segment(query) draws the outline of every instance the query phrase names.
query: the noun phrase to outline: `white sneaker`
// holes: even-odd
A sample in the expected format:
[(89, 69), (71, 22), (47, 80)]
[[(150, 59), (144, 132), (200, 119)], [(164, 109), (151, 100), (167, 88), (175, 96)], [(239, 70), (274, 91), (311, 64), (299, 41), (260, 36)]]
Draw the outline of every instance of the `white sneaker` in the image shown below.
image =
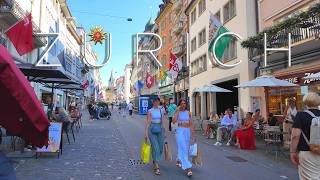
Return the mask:
[(223, 144), (219, 142), (217, 142), (213, 145), (217, 146), (221, 146)]
[(230, 142), (229, 142), (225, 145), (230, 146)]

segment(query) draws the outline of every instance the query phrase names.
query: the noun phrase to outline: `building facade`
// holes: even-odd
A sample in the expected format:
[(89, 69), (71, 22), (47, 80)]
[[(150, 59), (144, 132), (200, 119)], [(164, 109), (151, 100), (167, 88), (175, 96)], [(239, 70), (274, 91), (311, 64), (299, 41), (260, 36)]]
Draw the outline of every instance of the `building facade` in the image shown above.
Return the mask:
[[(162, 65), (161, 71), (164, 72), (168, 71), (170, 58), (170, 54), (172, 51), (174, 47), (173, 38), (173, 20), (174, 16), (172, 12), (173, 1), (169, 0), (164, 0), (162, 4), (158, 5), (160, 9), (158, 15), (155, 21), (158, 28), (158, 33), (162, 39), (162, 47), (158, 52), (158, 56), (157, 56)], [(165, 79), (160, 81), (159, 91), (160, 96), (164, 99), (172, 98), (173, 96), (173, 82), (171, 78), (167, 77)]]
[[(189, 30), (190, 36), (189, 40), (190, 48), (190, 89), (189, 94), (192, 114), (203, 119), (208, 119), (210, 112), (214, 111), (220, 114), (224, 112), (226, 108), (233, 108), (237, 106), (238, 114), (241, 118), (246, 111), (253, 111), (251, 104), (252, 99), (257, 96), (255, 90), (243, 89), (238, 89), (234, 87), (239, 84), (254, 78), (254, 64), (249, 64), (248, 57), (248, 51), (240, 47), (240, 42), (233, 38), (226, 48), (221, 59), (223, 63), (231, 65), (241, 61), (240, 65), (230, 68), (225, 68), (217, 66), (210, 61), (208, 52), (209, 40), (209, 21), (211, 13), (225, 27), (230, 31), (238, 34), (244, 38), (255, 35), (257, 30), (256, 27), (256, 15), (255, 0), (249, 0), (245, 1), (239, 0), (223, 0), (219, 1), (201, 0), (192, 0), (185, 11), (189, 18)], [(199, 93), (193, 92), (196, 88), (200, 88), (206, 85), (212, 85), (212, 84), (232, 91), (232, 93)]]
[[(84, 48), (84, 38), (85, 34), (84, 30), (78, 27), (76, 22), (72, 16), (67, 4), (65, 0), (49, 0), (33, 1), (12, 0), (8, 1), (0, 1), (0, 31), (3, 32), (22, 19), (31, 12), (34, 37), (34, 49), (32, 52), (20, 57), (12, 44), (4, 34), (0, 34), (1, 44), (5, 46), (9, 51), (18, 64), (24, 63), (29, 64), (35, 64), (40, 55), (44, 50), (46, 45), (52, 39), (45, 37), (41, 37), (35, 34), (40, 33), (59, 33), (59, 38), (48, 53), (44, 56), (44, 62), (48, 64), (62, 64), (58, 69), (76, 82), (81, 83), (85, 80), (89, 79), (93, 80), (91, 70), (86, 67), (82, 59), (87, 57), (83, 55)], [(88, 89), (83, 91), (73, 90), (54, 89), (52, 101), (54, 105), (67, 108), (69, 103), (73, 101), (83, 105), (90, 99)], [(33, 87), (38, 98), (45, 104), (47, 98), (52, 97), (52, 89), (41, 84), (32, 82), (31, 84)], [(92, 48), (86, 48), (89, 52), (88, 54), (92, 53)], [(93, 60), (97, 60), (94, 56)]]
[(187, 53), (188, 53), (187, 47), (188, 31), (188, 18), (185, 13), (185, 11), (188, 5), (189, 1), (190, 0), (177, 0), (173, 1), (172, 11), (173, 21), (173, 27), (172, 31), (173, 35), (172, 41), (174, 42), (174, 46), (172, 52), (174, 54), (182, 61), (182, 68), (179, 73), (177, 78), (174, 83), (174, 91), (175, 101), (178, 102), (178, 100), (182, 98), (187, 100), (188, 102), (189, 100), (188, 96), (189, 84), (189, 65)]
[(128, 64), (125, 66), (124, 73), (124, 80), (125, 78), (124, 86), (125, 90), (124, 88), (124, 95), (126, 103), (129, 103), (131, 98), (131, 81), (130, 77), (131, 79), (132, 68), (132, 64)]
[[(318, 52), (320, 45), (318, 41), (320, 29), (319, 28), (319, 16), (315, 16), (307, 17), (299, 22), (292, 24), (290, 21), (303, 13), (310, 14), (309, 10), (315, 6), (320, 7), (320, 1), (308, 0), (301, 1), (297, 0), (289, 0), (277, 1), (273, 0), (265, 1), (261, 0), (258, 4), (260, 33), (264, 33), (267, 28), (271, 29), (282, 23), (285, 24), (284, 28), (276, 30), (276, 33), (267, 32), (268, 39), (266, 44), (270, 48), (288, 48), (288, 33), (291, 33), (291, 66), (289, 65), (288, 58), (288, 52), (273, 52), (267, 54), (267, 67), (264, 63), (264, 51), (255, 47), (259, 47), (254, 43), (250, 46), (247, 46), (252, 55), (250, 60), (258, 62), (261, 74), (269, 74), (278, 78), (300, 85), (296, 87), (284, 88), (270, 88), (265, 90), (267, 100), (262, 102), (267, 107), (264, 111), (275, 114), (281, 121), (286, 108), (288, 107), (289, 99), (294, 99), (298, 110), (305, 109), (302, 100), (303, 96), (310, 91), (320, 93), (320, 84), (318, 79), (305, 80), (304, 77), (314, 73), (320, 72), (320, 67), (319, 63), (320, 55)], [(263, 39), (258, 39), (262, 42), (263, 42)], [(273, 5), (277, 2), (277, 6)]]

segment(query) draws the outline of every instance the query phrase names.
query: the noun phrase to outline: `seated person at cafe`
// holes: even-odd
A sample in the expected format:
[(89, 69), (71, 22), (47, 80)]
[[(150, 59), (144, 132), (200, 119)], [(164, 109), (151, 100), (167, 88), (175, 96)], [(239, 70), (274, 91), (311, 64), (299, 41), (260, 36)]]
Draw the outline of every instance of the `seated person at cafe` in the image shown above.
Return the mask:
[(232, 109), (227, 109), (227, 115), (225, 115), (221, 121), (221, 126), (218, 128), (217, 133), (217, 142), (214, 144), (217, 146), (221, 146), (222, 144), (222, 138), (223, 132), (227, 131), (228, 132), (230, 133), (230, 138), (228, 139), (227, 146), (229, 146), (231, 141), (232, 141), (234, 133), (237, 127), (237, 119), (236, 114), (235, 116), (231, 110)]
[(80, 116), (80, 112), (77, 104), (75, 102), (73, 105), (72, 103), (72, 107), (71, 105), (69, 109), (69, 114), (71, 118), (78, 118)]
[(64, 108), (60, 107), (56, 107), (56, 114), (54, 116), (55, 121), (58, 122), (69, 123), (70, 121), (69, 117)]
[(210, 114), (209, 123), (207, 125), (205, 132), (205, 136), (207, 136), (207, 138), (210, 138), (210, 135), (217, 126), (218, 120), (219, 122), (219, 118), (218, 116), (215, 112), (211, 112)]
[(267, 122), (264, 118), (264, 117), (261, 116), (261, 114), (260, 109), (256, 109), (255, 114), (254, 113), (253, 117), (255, 121), (256, 122), (260, 124), (258, 125), (267, 124)]
[(239, 148), (243, 149), (254, 150), (256, 149), (255, 142), (254, 127), (253, 129), (254, 121), (255, 121), (252, 117), (253, 112), (248, 112), (246, 115), (243, 126), (239, 129), (235, 131), (236, 144), (235, 145)]
[(270, 126), (279, 126), (278, 120), (274, 117), (273, 113), (269, 113), (268, 124)]

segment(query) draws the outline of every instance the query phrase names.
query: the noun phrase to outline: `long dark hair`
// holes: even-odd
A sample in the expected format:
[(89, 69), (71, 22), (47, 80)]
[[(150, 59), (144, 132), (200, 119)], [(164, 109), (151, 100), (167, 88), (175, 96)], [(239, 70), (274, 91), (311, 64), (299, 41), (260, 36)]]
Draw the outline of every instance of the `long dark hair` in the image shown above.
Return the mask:
[(178, 103), (178, 106), (180, 106), (182, 102), (185, 102), (186, 104), (185, 110), (188, 110), (187, 101), (184, 99), (180, 99)]

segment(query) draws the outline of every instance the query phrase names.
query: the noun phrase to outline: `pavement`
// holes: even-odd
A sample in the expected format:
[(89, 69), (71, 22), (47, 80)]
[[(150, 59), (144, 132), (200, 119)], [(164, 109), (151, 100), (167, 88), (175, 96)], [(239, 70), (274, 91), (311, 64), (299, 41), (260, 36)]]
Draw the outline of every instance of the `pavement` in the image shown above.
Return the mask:
[[(140, 163), (141, 155), (141, 145), (143, 138), (145, 120), (145, 116), (141, 116), (136, 114), (132, 116), (124, 116), (116, 111), (113, 112), (111, 120), (105, 120), (89, 121), (88, 115), (87, 111), (84, 111), (83, 126), (76, 135), (76, 142), (71, 142), (70, 146), (64, 139), (64, 144), (63, 155), (58, 159), (56, 155), (50, 156), (42, 156), (38, 159), (33, 158), (25, 159), (15, 159), (17, 163), (15, 167), (18, 179), (25, 180), (52, 180), (58, 179), (61, 180), (89, 180), (94, 179), (109, 180), (126, 179), (139, 180), (164, 179), (173, 180), (188, 179), (183, 171), (175, 166), (175, 162), (160, 162), (161, 176), (154, 176), (151, 164), (144, 165)], [(197, 137), (198, 145), (202, 152), (204, 164), (202, 167), (194, 167), (192, 179), (207, 180), (218, 180), (222, 179), (229, 180), (259, 180), (280, 179), (298, 180), (297, 169), (290, 162), (288, 157), (281, 157), (276, 160), (273, 155), (266, 154), (263, 147), (258, 146), (257, 151), (246, 151), (231, 147), (224, 146), (216, 147), (212, 139), (207, 139), (198, 133)], [(167, 140), (172, 150), (175, 160), (177, 150), (174, 133), (169, 133)]]

